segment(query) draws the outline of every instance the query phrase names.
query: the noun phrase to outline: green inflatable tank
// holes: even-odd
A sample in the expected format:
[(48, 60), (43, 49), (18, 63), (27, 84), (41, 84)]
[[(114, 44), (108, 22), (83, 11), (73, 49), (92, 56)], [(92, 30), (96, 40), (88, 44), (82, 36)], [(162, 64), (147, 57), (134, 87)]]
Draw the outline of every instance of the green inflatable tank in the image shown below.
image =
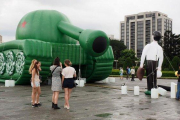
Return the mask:
[(111, 72), (114, 58), (113, 54), (112, 49), (109, 45), (109, 40), (107, 36), (103, 31), (95, 30), (89, 30), (91, 29), (84, 30), (73, 25), (65, 15), (57, 11), (53, 10), (39, 10), (28, 13), (24, 16), (20, 21), (17, 27), (16, 34), (16, 40), (0, 44), (0, 82), (5, 82), (5, 80), (12, 79), (16, 81), (15, 84), (29, 84), (31, 76), (28, 71), (29, 67), (31, 63), (32, 59), (36, 59), (41, 62), (41, 66), (42, 70), (40, 73), (42, 76), (42, 80), (45, 81), (50, 73), (49, 67), (53, 64), (52, 63), (55, 57), (60, 57), (62, 64), (65, 59), (70, 59), (78, 74), (80, 67), (81, 73), (81, 77), (86, 78), (87, 82), (93, 82), (102, 80), (108, 77)]

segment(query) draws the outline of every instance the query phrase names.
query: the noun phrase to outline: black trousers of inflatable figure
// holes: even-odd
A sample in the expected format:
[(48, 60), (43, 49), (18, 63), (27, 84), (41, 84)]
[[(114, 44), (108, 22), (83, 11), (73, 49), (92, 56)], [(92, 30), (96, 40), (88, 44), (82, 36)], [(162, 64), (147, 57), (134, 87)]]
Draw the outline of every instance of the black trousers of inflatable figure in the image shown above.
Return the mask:
[(150, 90), (155, 87), (156, 89), (157, 87), (157, 69), (156, 71), (157, 65), (157, 61), (147, 60), (146, 72), (147, 80), (147, 87), (148, 91), (152, 91)]

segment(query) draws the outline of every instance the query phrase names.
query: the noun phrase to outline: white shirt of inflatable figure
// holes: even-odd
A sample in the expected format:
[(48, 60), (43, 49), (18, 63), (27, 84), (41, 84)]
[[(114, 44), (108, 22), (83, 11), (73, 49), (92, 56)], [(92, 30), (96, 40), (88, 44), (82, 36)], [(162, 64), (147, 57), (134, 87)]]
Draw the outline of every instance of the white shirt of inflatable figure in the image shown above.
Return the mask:
[(147, 44), (144, 48), (142, 53), (140, 67), (143, 68), (143, 66), (145, 58), (146, 56), (146, 60), (150, 60), (157, 61), (159, 59), (157, 74), (157, 78), (161, 77), (162, 75), (161, 68), (163, 60), (163, 52), (162, 47), (156, 42), (158, 41), (153, 40), (153, 42), (149, 44)]

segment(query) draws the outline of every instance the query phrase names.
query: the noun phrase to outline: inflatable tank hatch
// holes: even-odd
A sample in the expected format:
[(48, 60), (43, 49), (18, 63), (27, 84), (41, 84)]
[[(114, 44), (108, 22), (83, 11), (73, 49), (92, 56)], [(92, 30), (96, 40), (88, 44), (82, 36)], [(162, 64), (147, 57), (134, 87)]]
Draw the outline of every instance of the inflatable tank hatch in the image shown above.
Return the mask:
[[(5, 82), (5, 80), (11, 79), (15, 80), (15, 84), (29, 84), (31, 76), (28, 71), (29, 67), (31, 63), (32, 59), (36, 59), (41, 62), (41, 66), (42, 70), (40, 73), (42, 76), (42, 81), (46, 80), (50, 73), (49, 69), (53, 62), (54, 58), (59, 57), (63, 64), (65, 59), (70, 59), (74, 68), (75, 68), (78, 75), (79, 65), (81, 70), (81, 77), (86, 78), (87, 82), (93, 82), (102, 80), (108, 77), (111, 72), (114, 58), (113, 54), (112, 49), (109, 45), (109, 40), (107, 36), (103, 31), (86, 29), (84, 30), (71, 24), (68, 18), (63, 14), (57, 11), (53, 10), (38, 10), (29, 13), (24, 16), (20, 21), (17, 27), (16, 34), (16, 40), (0, 44), (0, 82)], [(76, 43), (79, 42), (79, 44)]]

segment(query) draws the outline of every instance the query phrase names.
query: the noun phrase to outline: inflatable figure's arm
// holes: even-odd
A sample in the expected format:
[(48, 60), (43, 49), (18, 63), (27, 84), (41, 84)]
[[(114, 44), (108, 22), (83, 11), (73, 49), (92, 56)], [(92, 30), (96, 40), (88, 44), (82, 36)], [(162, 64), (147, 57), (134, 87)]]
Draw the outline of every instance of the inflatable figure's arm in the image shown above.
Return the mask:
[(141, 57), (141, 60), (140, 67), (143, 68), (144, 61), (147, 54), (148, 49), (148, 45), (146, 45), (143, 50)]
[(102, 31), (96, 30), (89, 30), (91, 29), (84, 30), (75, 26), (72, 25), (72, 24), (62, 21), (60, 23), (59, 21), (58, 28), (60, 31), (61, 32), (68, 36), (77, 40), (78, 42), (79, 40), (80, 45), (86, 52), (87, 53), (94, 57), (97, 57), (103, 55), (107, 50), (109, 46), (109, 39), (106, 34)]
[(163, 61), (163, 51), (161, 47), (159, 54), (159, 59), (158, 70), (162, 71), (161, 70), (161, 68)]

